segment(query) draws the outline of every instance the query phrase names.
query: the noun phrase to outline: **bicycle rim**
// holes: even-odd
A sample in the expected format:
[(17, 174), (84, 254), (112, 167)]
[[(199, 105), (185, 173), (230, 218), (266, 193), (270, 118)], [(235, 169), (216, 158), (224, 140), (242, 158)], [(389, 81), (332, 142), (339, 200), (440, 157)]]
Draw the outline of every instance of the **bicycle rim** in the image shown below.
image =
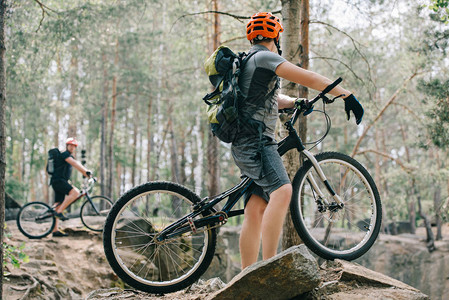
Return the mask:
[[(213, 256), (216, 237), (213, 230), (208, 230), (194, 234), (188, 232), (180, 236), (160, 242), (155, 240), (155, 236), (168, 225), (173, 223), (181, 217), (191, 212), (191, 201), (182, 192), (178, 192), (168, 189), (160, 189), (148, 190), (131, 197), (120, 209), (117, 213), (113, 212), (114, 218), (111, 229), (109, 229), (109, 216), (105, 228), (105, 239), (110, 237), (113, 258), (109, 254), (107, 243), (105, 241), (105, 250), (109, 261), (116, 272), (124, 281), (136, 288), (150, 292), (172, 292), (188, 286), (198, 279), (208, 266)], [(120, 199), (117, 203), (120, 208), (121, 203)]]
[(19, 229), (23, 234), (29, 238), (34, 239), (42, 238), (50, 234), (53, 229), (55, 225), (55, 219), (52, 212), (50, 208), (47, 204), (39, 202), (33, 202), (29, 203), (22, 207), (17, 217), (17, 224)]
[(88, 228), (93, 231), (101, 232), (103, 229), (105, 221), (110, 210), (113, 204), (111, 200), (106, 197), (102, 196), (92, 196), (91, 199), (92, 203), (88, 200), (83, 203), (80, 214), (81, 220), (84, 225)]
[[(327, 178), (330, 185), (341, 198), (344, 204), (344, 208), (336, 208), (331, 202), (335, 202), (316, 172), (310, 163), (306, 166), (299, 179), (299, 188), (295, 188), (292, 209), (296, 214), (297, 228), (301, 237), (309, 248), (321, 257), (328, 259), (340, 258), (348, 260), (352, 260), (364, 254), (372, 245), (377, 237), (380, 228), (381, 218), (381, 205), (377, 189), (370, 175), (360, 164), (348, 156), (337, 153), (324, 153), (316, 157), (320, 166)], [(325, 195), (324, 199), (320, 199), (311, 183), (312, 176), (314, 178), (320, 189)]]

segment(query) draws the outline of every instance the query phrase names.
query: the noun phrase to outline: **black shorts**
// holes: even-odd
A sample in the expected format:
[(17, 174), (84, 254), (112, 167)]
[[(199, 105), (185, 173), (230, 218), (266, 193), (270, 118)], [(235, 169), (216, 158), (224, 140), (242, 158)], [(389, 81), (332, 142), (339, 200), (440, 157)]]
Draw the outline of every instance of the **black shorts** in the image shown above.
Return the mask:
[(55, 193), (55, 198), (54, 202), (57, 203), (61, 203), (65, 200), (65, 195), (68, 195), (71, 190), (73, 189), (73, 186), (68, 182), (64, 180), (56, 180), (52, 181), (51, 185)]

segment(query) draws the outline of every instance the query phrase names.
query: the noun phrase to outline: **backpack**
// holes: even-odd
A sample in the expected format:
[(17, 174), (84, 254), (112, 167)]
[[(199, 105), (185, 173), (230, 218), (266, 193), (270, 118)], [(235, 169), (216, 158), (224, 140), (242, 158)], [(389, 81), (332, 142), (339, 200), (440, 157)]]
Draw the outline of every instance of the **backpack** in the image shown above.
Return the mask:
[(240, 53), (236, 54), (229, 48), (225, 46), (219, 46), (214, 52), (204, 63), (204, 67), (211, 83), (214, 87), (214, 91), (208, 94), (203, 97), (204, 102), (208, 105), (207, 110), (208, 118), (212, 132), (215, 136), (225, 143), (229, 143), (233, 142), (239, 130), (240, 125), (239, 112), (239, 102), (243, 98), (238, 84), (238, 78), (248, 59), (258, 51), (253, 51), (249, 53)]
[(55, 165), (56, 160), (59, 156), (60, 154), (60, 150), (57, 148), (53, 148), (48, 151), (48, 159), (46, 167), (46, 170), (49, 175), (53, 175), (56, 166)]

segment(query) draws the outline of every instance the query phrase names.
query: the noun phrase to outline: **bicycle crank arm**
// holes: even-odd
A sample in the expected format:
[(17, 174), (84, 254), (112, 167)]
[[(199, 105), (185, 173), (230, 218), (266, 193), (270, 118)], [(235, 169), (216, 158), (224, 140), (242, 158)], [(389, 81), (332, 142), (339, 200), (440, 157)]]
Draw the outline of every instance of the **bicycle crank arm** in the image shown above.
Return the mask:
[[(330, 185), (324, 173), (318, 163), (316, 159), (312, 153), (306, 150), (303, 150), (304, 155), (309, 159), (320, 178), (323, 183), (328, 191), (332, 196), (334, 200), (340, 207), (344, 206), (344, 204), (340, 197), (334, 190)], [(314, 178), (310, 173), (308, 177), (315, 191), (323, 200), (327, 202), (325, 196), (318, 186)], [(325, 203), (328, 204), (330, 203)]]

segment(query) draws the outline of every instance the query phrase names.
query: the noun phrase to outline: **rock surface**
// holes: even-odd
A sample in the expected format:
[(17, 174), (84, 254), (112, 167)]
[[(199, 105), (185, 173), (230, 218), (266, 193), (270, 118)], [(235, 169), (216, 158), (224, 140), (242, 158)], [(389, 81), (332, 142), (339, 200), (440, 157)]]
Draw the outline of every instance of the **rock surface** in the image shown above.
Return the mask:
[(247, 268), (226, 284), (218, 278), (203, 280), (182, 291), (164, 295), (156, 295), (125, 288), (120, 279), (115, 275), (105, 259), (100, 234), (84, 230), (76, 219), (61, 223), (70, 236), (62, 238), (53, 238), (49, 237), (39, 240), (30, 240), (21, 235), (13, 221), (7, 221), (7, 230), (10, 236), (8, 243), (18, 246), (25, 242), (24, 252), (29, 255), (30, 261), (21, 265), (20, 270), (9, 265), (6, 270), (11, 273), (4, 282), (3, 291), (5, 300), (20, 299), (87, 299), (91, 300), (110, 299), (152, 299), (156, 300), (181, 299), (185, 300), (214, 299), (346, 299), (430, 299), (426, 295), (414, 288), (399, 281), (351, 262), (342, 261), (326, 262), (319, 267), (315, 259), (303, 245), (293, 247), (266, 261), (259, 262)]
[(360, 299), (380, 299), (419, 300), (430, 299), (429, 297), (413, 287), (380, 273), (368, 269), (355, 263), (339, 260), (335, 260), (334, 262), (328, 261), (320, 267), (322, 276), (326, 280), (321, 283), (320, 287), (309, 294), (307, 299), (339, 299), (343, 300)]
[(317, 263), (314, 257), (310, 254), (305, 245), (301, 245), (292, 247), (265, 261), (261, 261), (246, 268), (228, 283), (226, 287), (207, 298), (208, 300), (259, 299), (290, 299), (296, 296), (310, 291), (317, 287), (321, 281)]

